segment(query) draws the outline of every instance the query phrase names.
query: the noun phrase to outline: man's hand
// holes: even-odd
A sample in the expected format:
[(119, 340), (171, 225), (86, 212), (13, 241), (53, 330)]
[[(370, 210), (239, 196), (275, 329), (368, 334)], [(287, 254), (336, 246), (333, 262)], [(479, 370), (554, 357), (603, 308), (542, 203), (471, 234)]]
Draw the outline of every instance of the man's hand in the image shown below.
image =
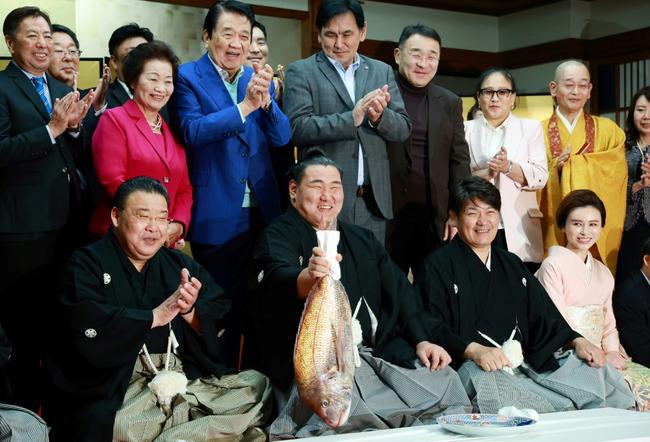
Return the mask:
[(267, 65), (263, 68), (256, 68), (256, 72), (251, 78), (247, 86), (245, 99), (239, 104), (243, 115), (246, 116), (268, 103), (263, 100), (269, 97), (269, 91), (270, 83), (272, 80), (273, 72), (269, 65)]
[[(308, 296), (309, 292), (315, 283), (321, 278), (329, 274), (331, 270), (330, 263), (325, 257), (325, 253), (323, 249), (318, 247), (314, 247), (307, 267), (302, 270), (299, 274), (296, 281), (297, 295), (297, 299), (304, 299)], [(336, 258), (338, 262), (342, 262), (342, 255), (337, 253)]]
[(458, 231), (456, 226), (452, 224), (450, 220), (448, 218), (445, 222), (444, 228), (444, 232), (443, 241), (451, 241), (457, 233)]
[(422, 341), (416, 345), (416, 354), (423, 365), (432, 371), (437, 371), (443, 369), (451, 362), (451, 358), (445, 349), (427, 341)]
[(99, 80), (97, 85), (94, 91), (95, 94), (93, 102), (93, 108), (95, 112), (100, 111), (106, 104), (106, 95), (107, 91), (110, 81), (110, 68), (108, 64), (104, 66), (102, 77)]
[(168, 237), (165, 243), (165, 247), (173, 247), (182, 234), (183, 232), (183, 227), (181, 223), (177, 222), (171, 222), (168, 227), (167, 232)]
[(566, 149), (563, 152), (557, 159), (557, 166), (558, 172), (561, 172), (565, 163), (569, 159), (571, 151), (571, 146), (567, 145)]
[(371, 123), (376, 126), (380, 121), (384, 111), (387, 108), (390, 101), (390, 94), (388, 91), (388, 86), (384, 85), (379, 91), (375, 98), (369, 103), (366, 113), (366, 115)]
[[(181, 282), (177, 290), (173, 293), (158, 306), (153, 309), (153, 317), (152, 328), (158, 327), (166, 325), (171, 321), (179, 314), (183, 314), (183, 312), (189, 312), (193, 307), (195, 303), (202, 285), (200, 281), (195, 277), (190, 278), (189, 272), (185, 267), (181, 271)], [(190, 314), (194, 316), (194, 310)]]
[(577, 356), (593, 367), (599, 368), (605, 366), (605, 355), (601, 348), (596, 346), (583, 337), (578, 337), (571, 342)]
[(495, 371), (507, 367), (511, 367), (511, 363), (504, 353), (501, 348), (491, 347), (487, 347), (477, 343), (473, 342), (466, 347), (464, 354), (464, 357), (473, 361), (484, 371)]
[[(381, 108), (382, 104), (382, 100), (388, 102), (385, 100), (390, 100), (390, 96), (387, 92), (387, 87), (386, 85), (381, 89), (376, 89), (368, 93), (357, 102), (352, 112), (354, 120), (355, 127), (358, 127), (362, 124), (370, 106), (373, 105), (375, 110)], [(383, 113), (383, 108), (380, 112)]]
[(94, 99), (94, 92), (92, 89), (82, 100), (78, 100), (78, 91), (77, 94), (77, 101), (70, 107), (68, 117), (68, 129), (79, 129), (81, 120), (85, 117)]

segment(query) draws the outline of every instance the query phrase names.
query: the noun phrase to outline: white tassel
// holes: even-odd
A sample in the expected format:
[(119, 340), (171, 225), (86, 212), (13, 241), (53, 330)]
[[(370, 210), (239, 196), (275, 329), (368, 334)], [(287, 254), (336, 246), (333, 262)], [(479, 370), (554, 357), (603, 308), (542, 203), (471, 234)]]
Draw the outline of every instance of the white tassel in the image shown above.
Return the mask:
[(504, 354), (511, 363), (511, 367), (503, 367), (501, 370), (511, 375), (514, 375), (514, 369), (520, 366), (524, 360), (522, 347), (520, 342), (514, 339), (513, 339), (517, 328), (515, 327), (512, 332), (508, 340), (507, 340), (501, 345), (497, 343), (490, 337), (479, 331), (477, 331), (481, 336), (496, 347), (501, 348)]

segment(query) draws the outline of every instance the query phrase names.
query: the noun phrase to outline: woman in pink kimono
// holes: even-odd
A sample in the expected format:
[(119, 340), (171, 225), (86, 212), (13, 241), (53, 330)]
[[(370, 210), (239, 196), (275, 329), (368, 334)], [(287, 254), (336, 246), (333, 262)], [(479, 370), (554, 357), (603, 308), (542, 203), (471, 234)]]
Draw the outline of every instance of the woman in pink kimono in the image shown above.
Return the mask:
[(604, 204), (592, 190), (581, 189), (571, 192), (563, 199), (556, 213), (556, 223), (565, 234), (566, 246), (554, 246), (549, 249), (548, 257), (544, 260), (536, 276), (544, 287), (556, 306), (570, 326), (594, 344), (600, 346), (609, 364), (622, 371), (636, 396), (638, 409), (650, 411), (650, 370), (638, 364), (632, 363), (620, 343), (612, 306), (612, 296), (614, 285), (614, 279), (608, 268), (600, 261), (591, 255), (590, 249), (598, 240), (605, 224), (606, 214)]

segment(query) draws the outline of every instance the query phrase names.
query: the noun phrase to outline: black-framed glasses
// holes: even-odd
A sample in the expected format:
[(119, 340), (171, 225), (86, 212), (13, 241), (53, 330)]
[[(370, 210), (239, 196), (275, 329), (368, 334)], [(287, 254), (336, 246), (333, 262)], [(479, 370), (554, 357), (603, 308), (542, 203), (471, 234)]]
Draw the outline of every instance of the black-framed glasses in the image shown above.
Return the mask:
[(73, 58), (76, 58), (81, 56), (82, 52), (81, 50), (73, 49), (66, 50), (60, 49), (56, 49), (53, 51), (56, 56), (62, 58), (66, 55), (67, 55)]
[(511, 89), (500, 89), (496, 90), (494, 89), (484, 88), (479, 90), (479, 94), (487, 98), (492, 98), (495, 94), (501, 99), (508, 98), (514, 91)]

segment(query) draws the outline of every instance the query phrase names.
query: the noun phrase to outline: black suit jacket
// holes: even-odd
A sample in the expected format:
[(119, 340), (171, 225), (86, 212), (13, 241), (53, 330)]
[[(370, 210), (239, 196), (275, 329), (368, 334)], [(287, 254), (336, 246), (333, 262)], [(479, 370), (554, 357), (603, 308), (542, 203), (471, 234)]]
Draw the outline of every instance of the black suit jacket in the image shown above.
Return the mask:
[[(434, 209), (434, 220), (436, 229), (441, 239), (444, 235), (444, 224), (448, 216), (449, 189), (457, 180), (470, 176), (469, 155), (469, 149), (465, 139), (462, 112), (462, 103), (459, 97), (451, 92), (430, 82), (428, 87), (428, 152), (431, 202)], [(410, 152), (411, 144), (410, 136), (404, 143), (389, 143), (388, 152), (390, 167), (393, 210), (396, 217), (406, 203), (408, 190), (407, 185), (412, 163)], [(401, 75), (396, 72), (396, 76)]]
[(613, 307), (621, 343), (633, 361), (650, 368), (650, 286), (641, 272), (636, 270), (617, 290), (613, 298)]
[[(75, 159), (81, 155), (82, 137), (75, 138), (67, 134), (57, 137), (56, 144), (52, 144), (46, 126), (50, 118), (34, 86), (25, 74), (14, 63), (10, 63), (0, 74), (0, 234), (19, 234), (54, 231), (62, 228), (68, 218), (70, 199), (70, 184), (74, 187), (74, 193), (79, 198), (79, 187)], [(46, 74), (48, 86), (52, 102), (72, 91), (69, 87)]]

